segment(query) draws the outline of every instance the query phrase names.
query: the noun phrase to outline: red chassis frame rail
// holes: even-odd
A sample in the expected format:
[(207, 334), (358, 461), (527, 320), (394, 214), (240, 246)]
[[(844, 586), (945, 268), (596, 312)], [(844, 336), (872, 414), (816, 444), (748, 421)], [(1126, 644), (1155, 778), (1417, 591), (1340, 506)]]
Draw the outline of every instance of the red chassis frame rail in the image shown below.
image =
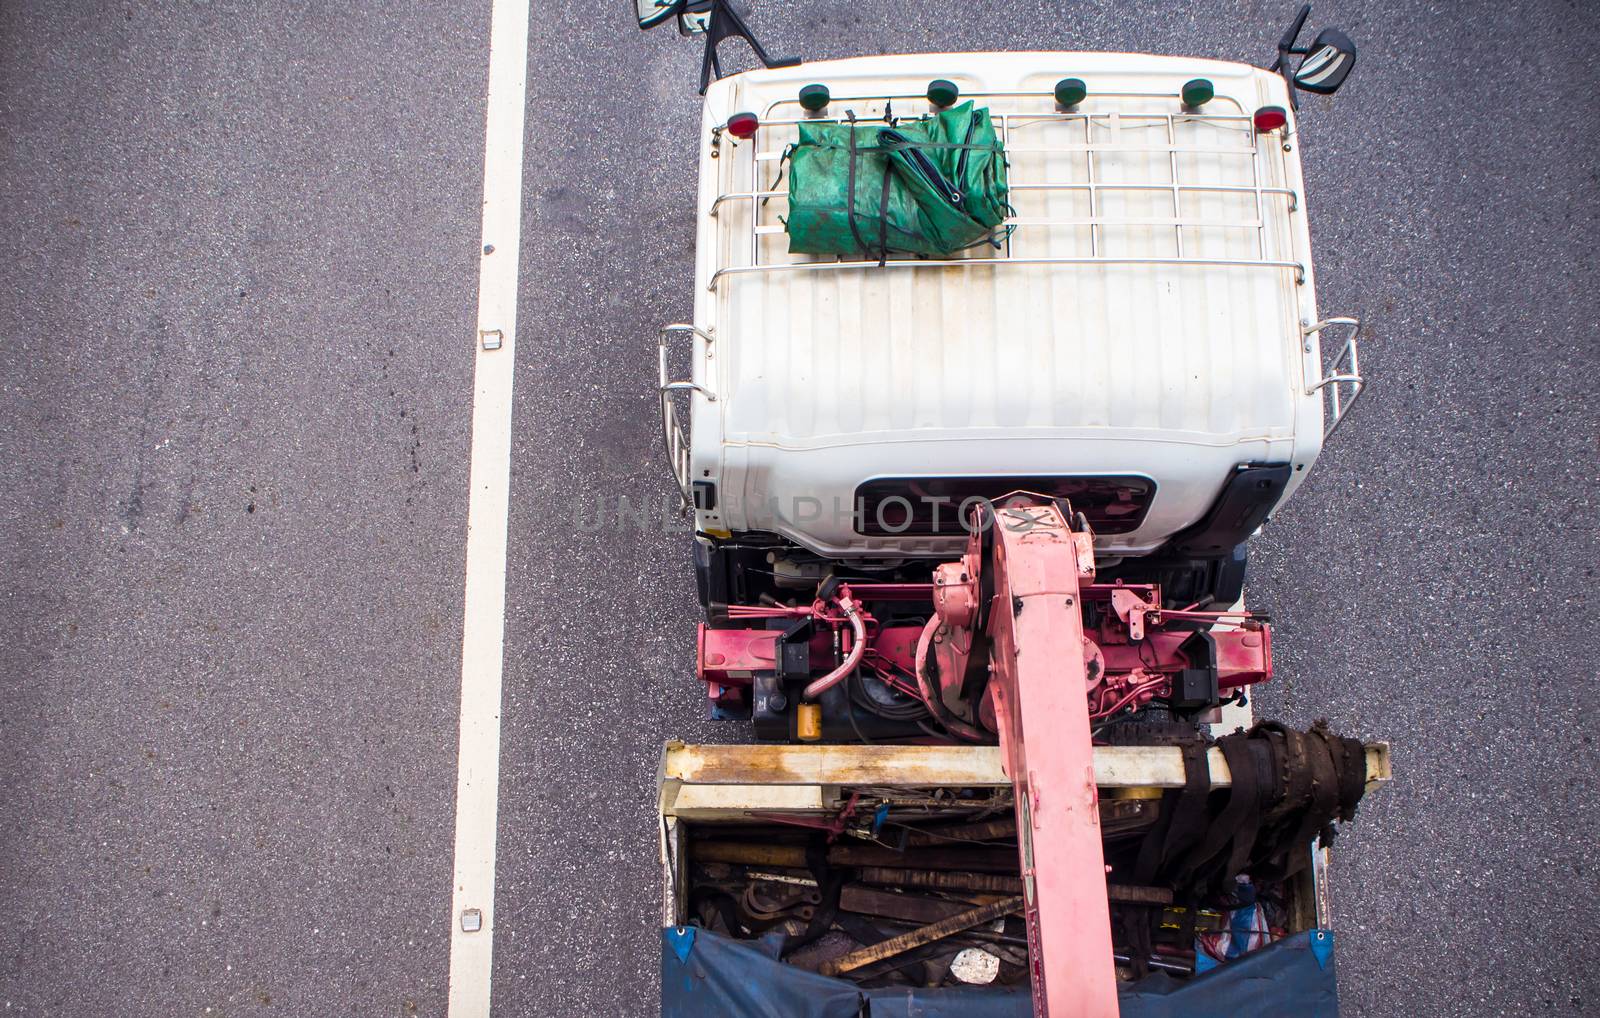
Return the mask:
[[(932, 584), (842, 584), (809, 605), (731, 606), (729, 620), (765, 626), (773, 619), (811, 620), (810, 667), (834, 677), (846, 660), (858, 661), (863, 673), (923, 702), (955, 739), (998, 741), (1014, 789), (1036, 1017), (1114, 1018), (1118, 1011), (1105, 867), (1093, 765), (1093, 726), (1158, 699), (1182, 699), (1186, 677), (1215, 675), (1217, 696), (1271, 677), (1271, 631), (1247, 613), (1162, 609), (1159, 589), (1152, 585), (1096, 584), (1092, 534), (1072, 528), (1069, 509), (1047, 498), (1022, 493), (1006, 498), (973, 534), (963, 559), (936, 567)], [(699, 628), (698, 669), (714, 704), (743, 703), (756, 674), (776, 670), (783, 631), (771, 628)], [(880, 625), (865, 606), (884, 602), (924, 602), (931, 608), (925, 625)], [(989, 679), (977, 704), (962, 699), (972, 657), (986, 658)]]

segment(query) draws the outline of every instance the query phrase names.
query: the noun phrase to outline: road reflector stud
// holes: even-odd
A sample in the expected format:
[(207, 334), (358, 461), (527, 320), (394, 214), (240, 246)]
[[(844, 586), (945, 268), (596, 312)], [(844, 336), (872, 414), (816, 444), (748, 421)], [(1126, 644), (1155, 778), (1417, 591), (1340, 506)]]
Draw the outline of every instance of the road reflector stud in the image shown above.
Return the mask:
[(463, 932), (478, 932), (482, 927), (482, 915), (481, 910), (474, 908), (462, 910), (460, 921)]

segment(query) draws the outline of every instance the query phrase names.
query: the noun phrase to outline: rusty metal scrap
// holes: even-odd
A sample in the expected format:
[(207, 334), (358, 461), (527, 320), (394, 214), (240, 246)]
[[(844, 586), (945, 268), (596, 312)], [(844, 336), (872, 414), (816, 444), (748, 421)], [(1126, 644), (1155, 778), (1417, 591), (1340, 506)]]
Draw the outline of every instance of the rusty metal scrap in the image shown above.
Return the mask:
[(940, 921), (967, 910), (972, 906), (966, 903), (916, 895), (899, 894), (859, 884), (847, 884), (841, 889), (839, 907), (850, 912), (926, 924)]
[(1161, 799), (1117, 798), (1102, 798), (1098, 804), (1103, 836), (1109, 839), (1130, 835), (1147, 830), (1158, 819), (1161, 803)]
[(1108, 893), (1108, 900), (1115, 903), (1130, 904), (1171, 905), (1175, 897), (1170, 888), (1141, 886), (1122, 884), (1109, 884), (1107, 889)]
[(859, 880), (865, 883), (884, 886), (931, 890), (968, 891), (998, 894), (1019, 894), (1023, 891), (1021, 877), (954, 871), (939, 871), (884, 867), (862, 867), (857, 874)]
[(796, 845), (778, 845), (714, 841), (693, 842), (691, 857), (696, 862), (714, 862), (773, 867), (804, 869), (807, 865), (805, 847)]
[[(878, 845), (838, 844), (827, 849), (827, 863), (838, 866), (890, 867), (912, 862), (919, 868), (930, 870), (960, 870), (993, 873), (1015, 872), (1017, 868), (1016, 850), (1011, 848), (926, 848), (910, 854)], [(691, 848), (691, 857), (698, 862), (714, 862), (803, 869), (807, 864), (805, 847), (797, 845), (780, 845), (725, 841), (695, 841)]]
[(909, 833), (906, 840), (907, 846), (932, 846), (955, 842), (978, 842), (1014, 839), (1017, 831), (1015, 815), (1009, 815), (1002, 818), (976, 823), (968, 823), (919, 828)]
[(743, 912), (758, 921), (770, 921), (791, 915), (809, 921), (814, 913), (813, 906), (821, 902), (821, 895), (815, 889), (783, 884), (773, 884), (753, 881), (745, 886), (738, 900)]
[(840, 844), (829, 849), (828, 858), (829, 864), (845, 866), (898, 866), (910, 864), (925, 870), (954, 870), (989, 873), (1015, 873), (1018, 868), (1017, 850), (1009, 847), (935, 847), (921, 848), (914, 852), (903, 852), (879, 845), (855, 844)]
[(966, 930), (1019, 911), (1023, 906), (1023, 897), (1016, 895), (991, 904), (977, 907), (879, 943), (852, 952), (840, 958), (827, 961), (818, 969), (823, 975), (834, 976), (849, 972), (941, 940)]

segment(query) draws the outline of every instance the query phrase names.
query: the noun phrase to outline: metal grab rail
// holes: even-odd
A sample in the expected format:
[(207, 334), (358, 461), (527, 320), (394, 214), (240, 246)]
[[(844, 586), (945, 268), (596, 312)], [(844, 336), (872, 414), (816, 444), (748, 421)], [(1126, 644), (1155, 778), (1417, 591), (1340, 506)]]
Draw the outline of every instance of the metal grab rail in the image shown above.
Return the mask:
[[(1308, 348), (1311, 337), (1332, 326), (1340, 326), (1350, 329), (1349, 334), (1340, 352), (1330, 363), (1324, 358), (1324, 376), (1306, 389), (1306, 396), (1325, 389), (1327, 405), (1331, 405), (1331, 418), (1326, 427), (1323, 438), (1324, 444), (1331, 437), (1367, 388), (1367, 382), (1360, 372), (1359, 353), (1360, 319), (1348, 317), (1326, 319), (1304, 327), (1302, 331)], [(1346, 386), (1351, 390), (1346, 399)]]
[[(1033, 191), (1092, 191), (1169, 192), (1175, 190), (1186, 193), (1214, 193), (1254, 195), (1258, 190), (1263, 195), (1276, 195), (1289, 197), (1288, 212), (1297, 211), (1298, 192), (1291, 188), (1270, 186), (1258, 188), (1240, 185), (1208, 184), (1183, 184), (1117, 183), (1101, 183), (1058, 181), (1008, 184), (1010, 192)], [(714, 218), (723, 204), (739, 200), (788, 198), (790, 192), (785, 189), (768, 189), (755, 191), (733, 191), (722, 193), (713, 202), (708, 213)]]
[(1168, 265), (1179, 267), (1212, 267), (1271, 268), (1293, 270), (1296, 285), (1303, 284), (1305, 277), (1304, 266), (1297, 261), (1184, 257), (1011, 257), (989, 258), (890, 259), (885, 262), (869, 261), (802, 262), (730, 266), (719, 269), (712, 276), (707, 289), (713, 291), (725, 276), (782, 271), (801, 272), (858, 269), (910, 269), (1058, 265), (1097, 267)]
[(671, 381), (668, 361), (669, 348), (672, 336), (687, 333), (700, 337), (709, 347), (713, 340), (709, 334), (691, 324), (677, 323), (664, 326), (658, 334), (658, 394), (660, 402), (663, 448), (686, 512), (692, 505), (690, 474), (690, 447), (687, 435), (679, 421), (676, 409), (672, 402), (672, 393), (680, 391), (698, 392), (710, 402), (715, 402), (717, 398), (713, 392), (693, 381)]

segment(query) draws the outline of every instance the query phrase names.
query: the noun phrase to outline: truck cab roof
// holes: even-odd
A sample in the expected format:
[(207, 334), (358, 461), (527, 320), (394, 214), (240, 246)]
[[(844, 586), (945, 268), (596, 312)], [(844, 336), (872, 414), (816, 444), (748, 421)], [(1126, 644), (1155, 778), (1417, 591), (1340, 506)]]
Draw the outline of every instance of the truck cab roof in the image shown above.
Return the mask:
[[(714, 83), (705, 100), (700, 165), (694, 330), (688, 330), (693, 384), (662, 399), (681, 487), (695, 495), (697, 527), (709, 533), (776, 532), (825, 557), (948, 556), (962, 547), (960, 529), (927, 529), (922, 503), (997, 487), (1050, 487), (1089, 507), (1102, 554), (1150, 553), (1206, 514), (1237, 467), (1286, 463), (1291, 493), (1319, 453), (1324, 435), (1324, 372), (1294, 114), (1277, 130), (1257, 131), (1256, 110), (1292, 106), (1280, 75), (1235, 62), (1122, 54), (1037, 52), (869, 57), (742, 73)], [(1007, 239), (945, 259), (848, 260), (789, 254), (785, 234), (785, 153), (806, 117), (870, 119), (928, 114), (928, 81), (938, 78), (991, 111), (1006, 149), (1013, 214)], [(1088, 97), (1072, 109), (1059, 107), (1052, 90), (1069, 75), (1087, 83)], [(830, 105), (814, 115), (798, 105), (799, 88), (815, 81), (830, 88)], [(1211, 81), (1215, 97), (1197, 108), (1182, 105), (1183, 85), (1199, 77)], [(730, 116), (754, 112), (761, 126), (749, 140), (723, 129)], [(689, 399), (689, 434), (678, 434), (673, 395)], [(877, 509), (902, 487), (914, 513)]]

